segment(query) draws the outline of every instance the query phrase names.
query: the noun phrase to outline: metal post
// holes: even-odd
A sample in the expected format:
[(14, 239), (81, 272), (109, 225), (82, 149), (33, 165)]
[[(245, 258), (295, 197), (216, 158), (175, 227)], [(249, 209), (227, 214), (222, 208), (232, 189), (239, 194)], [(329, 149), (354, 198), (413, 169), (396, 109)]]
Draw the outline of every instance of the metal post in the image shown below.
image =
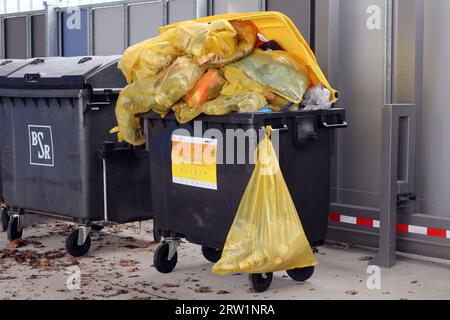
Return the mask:
[(267, 9), (267, 0), (259, 0), (259, 5), (258, 3), (259, 9), (259, 11), (266, 11)]
[(130, 46), (130, 31), (129, 22), (129, 7), (125, 2), (123, 5), (124, 24), (124, 50)]
[(310, 0), (310, 46), (311, 50), (315, 53), (316, 49), (316, 0)]
[(88, 34), (88, 46), (87, 44), (88, 50), (88, 55), (94, 55), (94, 27), (95, 29), (94, 22), (94, 13), (92, 9), (93, 8), (88, 8), (87, 14), (88, 16), (87, 22)]
[(45, 8), (46, 26), (46, 52), (47, 56), (59, 56), (58, 39), (59, 31), (57, 7), (46, 2), (44, 4)]
[(4, 18), (0, 18), (0, 54), (0, 58), (6, 58), (6, 49), (5, 32), (5, 25)]
[(208, 16), (208, 0), (196, 0), (196, 18), (198, 18)]
[(168, 0), (162, 0), (162, 16), (163, 26), (167, 25), (169, 20), (169, 15)]
[(394, 14), (395, 7), (394, 0), (385, 0), (385, 52), (384, 63), (385, 77), (384, 100), (384, 104), (392, 104), (393, 73), (392, 63), (393, 61), (393, 36)]

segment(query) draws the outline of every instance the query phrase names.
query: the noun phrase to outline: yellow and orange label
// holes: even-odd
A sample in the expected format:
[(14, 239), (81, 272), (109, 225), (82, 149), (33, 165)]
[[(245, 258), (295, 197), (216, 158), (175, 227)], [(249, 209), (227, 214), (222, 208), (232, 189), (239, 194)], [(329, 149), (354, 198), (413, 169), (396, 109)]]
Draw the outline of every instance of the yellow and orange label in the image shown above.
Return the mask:
[(191, 186), (206, 189), (217, 190), (217, 139), (212, 139), (172, 135), (172, 175), (173, 183)]

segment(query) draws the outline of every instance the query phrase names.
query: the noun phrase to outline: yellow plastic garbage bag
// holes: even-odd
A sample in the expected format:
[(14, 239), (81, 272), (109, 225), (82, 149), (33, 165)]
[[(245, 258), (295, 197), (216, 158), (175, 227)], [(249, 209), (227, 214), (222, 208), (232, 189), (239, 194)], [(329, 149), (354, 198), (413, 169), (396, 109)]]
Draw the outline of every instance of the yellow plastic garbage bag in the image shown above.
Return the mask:
[(226, 115), (232, 112), (256, 112), (265, 106), (267, 102), (264, 96), (260, 93), (248, 92), (242, 92), (232, 96), (224, 96), (222, 95), (215, 99), (204, 103), (199, 109), (190, 108), (186, 102), (182, 101), (174, 105), (172, 109), (178, 122), (184, 124), (194, 119), (201, 114), (212, 115)]
[(306, 237), (296, 209), (282, 174), (275, 151), (270, 140), (270, 127), (267, 136), (259, 145), (256, 153), (257, 159), (255, 169), (242, 199), (234, 221), (227, 237), (221, 258), (213, 267), (212, 272), (218, 275), (224, 275), (236, 272), (241, 272), (253, 274), (274, 272), (312, 266), (317, 264), (311, 248)]
[(183, 55), (182, 51), (178, 49), (167, 40), (171, 38), (174, 31), (174, 29), (157, 37), (146, 40), (129, 47), (125, 51), (118, 65), (124, 75), (129, 83), (149, 77), (157, 74), (170, 65), (179, 56)]
[(169, 42), (184, 53), (195, 57), (199, 57), (211, 53), (226, 59), (232, 57), (235, 53), (237, 45), (237, 32), (228, 20), (216, 20), (209, 24), (190, 21), (184, 22), (174, 29), (167, 31), (172, 32), (169, 36)]
[(230, 65), (241, 70), (249, 77), (260, 84), (269, 88), (274, 92), (288, 100), (294, 103), (301, 103), (304, 95), (310, 84), (309, 78), (299, 65), (294, 60), (290, 58), (288, 52), (276, 51), (269, 51), (255, 50), (255, 52), (249, 56)]
[(178, 58), (166, 69), (155, 76), (136, 81), (128, 85), (120, 94), (115, 110), (118, 126), (110, 131), (112, 133), (117, 132), (119, 141), (125, 141), (133, 145), (140, 145), (144, 143), (139, 120), (135, 118), (135, 114), (147, 112), (152, 110), (164, 116), (170, 111), (173, 105), (189, 92), (201, 77), (205, 70), (204, 68), (197, 66), (189, 56), (183, 56)]
[(207, 101), (215, 99), (219, 96), (225, 81), (218, 69), (209, 69), (200, 79), (190, 91), (186, 95), (183, 99), (186, 101), (190, 108), (194, 108), (197, 109), (203, 105)]
[(224, 86), (221, 92), (222, 95), (233, 96), (238, 93), (247, 92), (255, 92), (263, 94), (267, 100), (271, 109), (275, 111), (279, 111), (282, 107), (286, 106), (289, 102), (288, 100), (278, 95), (273, 93), (270, 89), (261, 85), (255, 81), (251, 79), (241, 70), (231, 66), (227, 66), (223, 68), (224, 72), (224, 76), (227, 81)]
[[(279, 12), (262, 11), (264, 12), (232, 13), (203, 17), (194, 21), (204, 23), (222, 19), (246, 21), (251, 21), (267, 39), (274, 40), (286, 51), (295, 58), (296, 61), (307, 68), (309, 77), (312, 81), (311, 85), (314, 86), (321, 84), (331, 92), (330, 97), (331, 102), (336, 102), (338, 99), (338, 92), (332, 88), (319, 66), (316, 58), (314, 54), (303, 37), (290, 18)], [(181, 23), (174, 23), (160, 28), (160, 34), (177, 27)]]

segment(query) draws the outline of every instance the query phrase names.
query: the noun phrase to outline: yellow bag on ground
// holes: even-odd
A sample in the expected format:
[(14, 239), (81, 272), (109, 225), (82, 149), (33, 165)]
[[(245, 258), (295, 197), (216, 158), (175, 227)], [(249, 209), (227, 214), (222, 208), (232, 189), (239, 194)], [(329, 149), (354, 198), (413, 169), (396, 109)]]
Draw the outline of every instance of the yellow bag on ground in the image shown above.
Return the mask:
[(301, 103), (304, 95), (310, 84), (307, 74), (298, 64), (295, 60), (291, 58), (287, 52), (277, 51), (269, 51), (255, 50), (255, 52), (249, 56), (230, 65), (241, 70), (249, 77), (258, 83), (270, 89), (277, 94), (294, 103)]
[(227, 237), (221, 259), (213, 266), (212, 273), (219, 275), (224, 275), (236, 272), (241, 272), (253, 274), (274, 272), (312, 266), (318, 264), (305, 234), (296, 209), (282, 174), (275, 151), (270, 140), (270, 128), (267, 137), (261, 142), (256, 153), (257, 159), (255, 169), (242, 199), (234, 221)]

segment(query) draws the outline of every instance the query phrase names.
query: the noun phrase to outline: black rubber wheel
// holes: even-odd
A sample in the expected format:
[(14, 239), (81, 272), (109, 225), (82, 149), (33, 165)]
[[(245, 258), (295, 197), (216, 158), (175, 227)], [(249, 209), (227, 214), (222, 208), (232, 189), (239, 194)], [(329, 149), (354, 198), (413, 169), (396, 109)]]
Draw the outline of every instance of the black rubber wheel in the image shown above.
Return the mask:
[(17, 217), (13, 217), (11, 218), (10, 219), (7, 228), (7, 232), (8, 240), (11, 242), (22, 237), (23, 232), (22, 228), (21, 230), (18, 230), (19, 218)]
[(273, 277), (273, 273), (267, 273), (265, 274), (250, 274), (249, 277), (250, 286), (257, 292), (260, 293), (265, 292), (270, 286), (272, 282)]
[(207, 260), (210, 262), (215, 263), (219, 261), (221, 257), (222, 253), (222, 250), (220, 250), (208, 247), (202, 246), (202, 253), (206, 260)]
[(98, 232), (102, 231), (104, 228), (104, 226), (97, 224), (92, 224), (91, 227), (92, 230)]
[(304, 282), (311, 278), (314, 273), (316, 267), (312, 266), (311, 267), (299, 268), (291, 270), (287, 270), (287, 273), (291, 279), (292, 279), (299, 282)]
[(168, 259), (169, 251), (169, 244), (167, 243), (161, 243), (163, 244), (159, 245), (154, 254), (154, 265), (157, 271), (161, 273), (165, 273), (166, 274), (172, 272), (175, 267), (177, 263), (178, 257), (177, 253), (173, 256), (171, 260)]
[(70, 232), (66, 239), (65, 246), (65, 247), (67, 251), (71, 256), (75, 257), (79, 257), (83, 256), (89, 251), (91, 244), (91, 239), (89, 234), (84, 244), (80, 246), (78, 244), (78, 235), (79, 231), (78, 230), (74, 230)]
[(2, 232), (3, 232), (7, 231), (8, 225), (10, 219), (7, 208), (6, 207), (2, 207), (4, 208), (1, 208), (1, 227)]

